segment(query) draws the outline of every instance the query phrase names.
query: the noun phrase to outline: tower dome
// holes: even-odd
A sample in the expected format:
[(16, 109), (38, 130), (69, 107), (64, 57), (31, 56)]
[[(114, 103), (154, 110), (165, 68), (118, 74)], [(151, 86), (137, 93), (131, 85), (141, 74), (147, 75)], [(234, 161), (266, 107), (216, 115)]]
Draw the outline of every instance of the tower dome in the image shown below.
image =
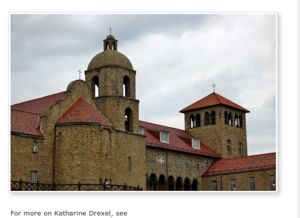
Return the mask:
[(103, 40), (103, 47), (104, 51), (99, 53), (93, 57), (88, 66), (87, 70), (91, 70), (106, 66), (116, 66), (126, 68), (132, 70), (133, 70), (132, 64), (131, 63), (129, 59), (123, 54), (117, 51), (117, 44), (118, 40), (116, 40), (114, 36), (110, 34), (110, 35), (107, 36), (105, 40)]

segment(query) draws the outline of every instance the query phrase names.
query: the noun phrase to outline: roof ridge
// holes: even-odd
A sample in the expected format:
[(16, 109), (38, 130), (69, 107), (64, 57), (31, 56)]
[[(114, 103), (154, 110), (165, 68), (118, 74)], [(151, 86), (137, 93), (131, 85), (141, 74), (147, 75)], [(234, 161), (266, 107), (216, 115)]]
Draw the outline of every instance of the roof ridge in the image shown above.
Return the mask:
[(18, 109), (11, 108), (11, 110), (22, 112), (31, 114), (38, 115), (40, 116), (41, 114), (34, 112), (26, 111)]
[(60, 94), (64, 93), (67, 91), (62, 91), (60, 92), (48, 95), (41, 97), (40, 97), (33, 99), (21, 102), (11, 105), (11, 108), (13, 106), (17, 106), (21, 104), (30, 102), (38, 100), (49, 97)]
[(139, 121), (151, 124), (163, 127), (165, 127), (177, 130), (183, 131), (189, 134), (189, 133), (184, 130), (185, 129), (180, 129), (175, 127), (165, 126), (167, 125), (157, 124), (152, 122), (140, 120)]

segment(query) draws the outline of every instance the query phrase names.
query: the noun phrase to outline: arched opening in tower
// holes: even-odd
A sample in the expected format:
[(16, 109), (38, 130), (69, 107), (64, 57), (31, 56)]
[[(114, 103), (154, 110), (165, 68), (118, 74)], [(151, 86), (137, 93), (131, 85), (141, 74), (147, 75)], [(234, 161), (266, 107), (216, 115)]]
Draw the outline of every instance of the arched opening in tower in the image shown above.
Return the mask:
[(130, 97), (130, 80), (128, 76), (124, 76), (123, 81), (123, 96), (126, 97)]
[(99, 78), (96, 76), (94, 76), (92, 80), (92, 87), (93, 97), (99, 97), (100, 92), (99, 91)]
[(124, 119), (125, 121), (125, 131), (133, 132), (133, 125), (132, 127), (133, 123), (132, 110), (130, 108), (126, 108), (125, 113)]

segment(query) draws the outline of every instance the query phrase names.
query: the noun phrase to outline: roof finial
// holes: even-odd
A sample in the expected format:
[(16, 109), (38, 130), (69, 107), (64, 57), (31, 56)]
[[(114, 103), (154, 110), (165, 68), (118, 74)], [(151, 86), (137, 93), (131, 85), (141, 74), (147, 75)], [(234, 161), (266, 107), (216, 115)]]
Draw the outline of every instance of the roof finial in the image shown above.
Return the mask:
[(215, 90), (216, 84), (214, 83), (212, 84), (213, 92), (215, 92)]
[(78, 70), (79, 76), (79, 80), (81, 80), (81, 73), (82, 73), (81, 69)]
[(112, 29), (111, 26), (109, 26), (110, 36), (111, 34)]

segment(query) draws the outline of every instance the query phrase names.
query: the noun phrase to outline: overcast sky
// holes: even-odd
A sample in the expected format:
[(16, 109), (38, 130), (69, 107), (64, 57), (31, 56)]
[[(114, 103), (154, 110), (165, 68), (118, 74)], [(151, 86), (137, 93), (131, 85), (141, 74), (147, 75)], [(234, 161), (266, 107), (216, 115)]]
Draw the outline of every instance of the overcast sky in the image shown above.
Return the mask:
[(73, 80), (78, 79), (78, 69), (86, 70), (89, 62), (95, 55), (103, 50), (103, 40), (109, 33), (109, 26), (112, 26), (112, 33), (118, 40), (118, 50), (124, 54), (130, 59), (137, 74), (136, 89), (137, 97), (140, 101), (140, 119), (184, 129), (183, 115), (178, 111), (188, 105), (204, 97), (212, 92), (212, 83), (216, 84), (216, 92), (246, 108), (251, 111), (247, 116), (248, 150), (249, 154), (272, 152), (276, 149), (276, 15), (250, 14), (170, 15), (72, 15), (12, 15), (11, 20), (11, 100), (12, 104), (66, 90), (68, 84)]

